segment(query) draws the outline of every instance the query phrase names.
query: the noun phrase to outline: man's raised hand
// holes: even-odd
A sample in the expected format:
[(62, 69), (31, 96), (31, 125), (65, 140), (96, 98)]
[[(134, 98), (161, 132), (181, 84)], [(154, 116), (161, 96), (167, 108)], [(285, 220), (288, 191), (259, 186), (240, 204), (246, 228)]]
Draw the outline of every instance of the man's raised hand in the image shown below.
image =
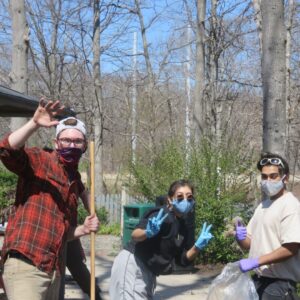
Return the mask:
[(34, 114), (33, 119), (33, 120), (38, 126), (45, 127), (50, 127), (55, 126), (57, 125), (59, 121), (54, 119), (57, 115), (62, 114), (63, 111), (65, 107), (64, 105), (60, 105), (60, 101), (48, 101), (44, 98), (41, 98), (37, 109)]

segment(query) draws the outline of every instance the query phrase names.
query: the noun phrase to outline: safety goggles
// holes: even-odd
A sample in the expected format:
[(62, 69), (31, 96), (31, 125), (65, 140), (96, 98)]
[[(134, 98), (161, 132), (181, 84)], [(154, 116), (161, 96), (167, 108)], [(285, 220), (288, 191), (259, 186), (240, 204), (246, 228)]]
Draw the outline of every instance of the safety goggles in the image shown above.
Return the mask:
[(266, 166), (265, 165), (269, 164), (277, 166), (282, 166), (280, 167), (284, 168), (284, 166), (281, 159), (279, 158), (264, 158), (260, 161), (260, 165), (262, 166)]

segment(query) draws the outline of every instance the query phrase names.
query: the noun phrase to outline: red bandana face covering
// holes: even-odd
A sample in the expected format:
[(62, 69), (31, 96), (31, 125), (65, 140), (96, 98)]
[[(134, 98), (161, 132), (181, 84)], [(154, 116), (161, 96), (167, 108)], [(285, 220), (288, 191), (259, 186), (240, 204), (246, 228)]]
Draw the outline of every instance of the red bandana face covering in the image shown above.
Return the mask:
[(66, 166), (68, 166), (72, 167), (77, 166), (82, 155), (82, 151), (80, 148), (66, 147), (68, 148), (56, 149), (56, 150), (59, 156), (60, 161)]

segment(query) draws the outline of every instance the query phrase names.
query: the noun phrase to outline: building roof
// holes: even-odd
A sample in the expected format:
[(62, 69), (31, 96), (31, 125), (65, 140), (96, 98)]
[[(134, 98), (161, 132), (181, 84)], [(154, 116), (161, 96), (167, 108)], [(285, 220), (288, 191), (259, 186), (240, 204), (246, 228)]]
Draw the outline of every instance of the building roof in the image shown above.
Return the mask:
[[(39, 101), (32, 97), (23, 94), (11, 89), (5, 87), (0, 84), (0, 117), (31, 117), (37, 108), (38, 107)], [(66, 108), (63, 115), (58, 117), (61, 118), (67, 116), (75, 116), (76, 112), (69, 108)]]
[(29, 96), (26, 96), (14, 90), (5, 87), (0, 85), (0, 117), (28, 117), (32, 116), (37, 107), (39, 102), (35, 99)]

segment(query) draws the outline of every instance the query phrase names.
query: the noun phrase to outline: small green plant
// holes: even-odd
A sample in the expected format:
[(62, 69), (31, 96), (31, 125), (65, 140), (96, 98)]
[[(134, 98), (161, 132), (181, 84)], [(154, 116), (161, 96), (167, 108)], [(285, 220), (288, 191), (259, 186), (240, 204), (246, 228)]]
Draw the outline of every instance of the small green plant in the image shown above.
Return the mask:
[[(109, 224), (109, 216), (107, 211), (105, 207), (101, 207), (97, 209), (96, 208), (96, 213), (100, 222), (100, 228), (98, 233), (101, 234), (111, 235), (120, 236), (120, 233), (121, 229), (120, 224), (116, 223), (117, 224)], [(80, 203), (77, 210), (78, 214), (78, 223), (82, 225), (85, 219), (88, 215), (88, 213), (84, 207), (82, 203)]]
[(109, 221), (109, 217), (108, 212), (105, 208), (106, 207), (101, 207), (97, 209), (96, 208), (96, 213), (98, 217), (101, 224), (103, 225), (107, 225)]
[(109, 235), (120, 236), (121, 232), (121, 228), (120, 224), (117, 223), (109, 225), (109, 224), (100, 225), (100, 228), (99, 233), (105, 235)]
[[(96, 209), (96, 213), (101, 225), (105, 225), (108, 224), (109, 218), (107, 210), (106, 211), (105, 207), (101, 207)], [(88, 213), (84, 207), (82, 203), (80, 203), (77, 210), (77, 219), (79, 224), (83, 224), (83, 223), (85, 219), (89, 214)]]

